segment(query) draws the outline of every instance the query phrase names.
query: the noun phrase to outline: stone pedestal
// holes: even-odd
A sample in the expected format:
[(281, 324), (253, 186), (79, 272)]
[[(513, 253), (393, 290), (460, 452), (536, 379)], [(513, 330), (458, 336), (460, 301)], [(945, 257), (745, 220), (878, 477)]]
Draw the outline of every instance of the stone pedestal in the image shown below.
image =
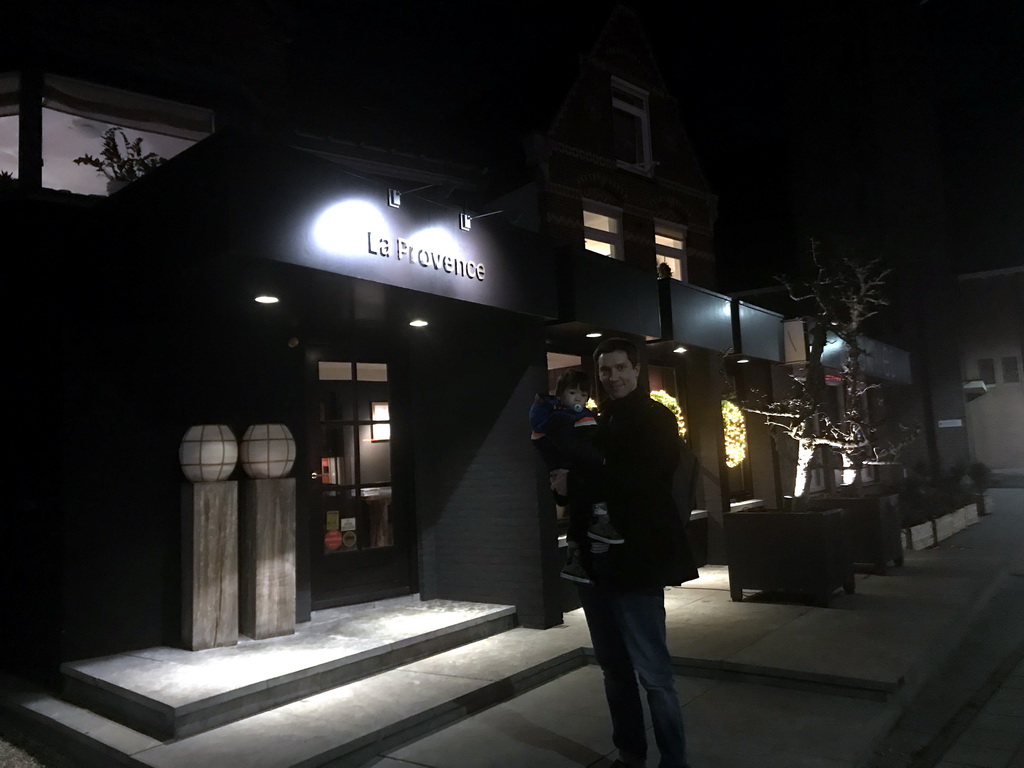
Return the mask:
[(185, 647), (192, 650), (234, 645), (238, 639), (238, 489), (236, 481), (214, 481), (184, 484), (182, 492), (183, 558), (182, 567), (183, 597), (182, 636)]
[(255, 640), (291, 634), (295, 631), (296, 602), (295, 557), (295, 478), (243, 480), (240, 521), (240, 631)]

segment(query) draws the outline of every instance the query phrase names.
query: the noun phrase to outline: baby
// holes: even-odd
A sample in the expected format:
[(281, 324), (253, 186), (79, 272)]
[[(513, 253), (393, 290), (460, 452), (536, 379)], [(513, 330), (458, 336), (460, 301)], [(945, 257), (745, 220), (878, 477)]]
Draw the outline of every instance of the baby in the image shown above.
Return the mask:
[[(588, 377), (582, 370), (574, 369), (562, 374), (557, 381), (554, 395), (537, 395), (529, 413), (533, 445), (537, 448), (550, 471), (561, 469), (572, 470), (578, 462), (592, 460), (595, 450), (591, 443), (597, 423), (593, 413), (586, 408), (590, 390)], [(583, 514), (578, 505), (570, 505), (570, 523), (567, 538), (567, 556), (566, 563), (560, 574), (563, 578), (582, 583), (592, 582), (580, 559), (580, 540), (585, 537), (608, 544), (621, 544), (624, 540), (610, 523), (605, 502), (594, 503), (590, 515)], [(568, 500), (556, 494), (556, 502), (563, 505)]]

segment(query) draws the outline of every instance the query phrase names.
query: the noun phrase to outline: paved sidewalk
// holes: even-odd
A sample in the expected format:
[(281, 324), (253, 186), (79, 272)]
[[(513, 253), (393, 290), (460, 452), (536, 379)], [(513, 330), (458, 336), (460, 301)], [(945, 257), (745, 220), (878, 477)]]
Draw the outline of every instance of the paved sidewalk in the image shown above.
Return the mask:
[(1017, 659), (1016, 664), (993, 695), (989, 698), (937, 764), (935, 768), (1024, 768), (1024, 660)]
[[(837, 594), (829, 608), (751, 598), (739, 604), (730, 600), (726, 568), (704, 567), (699, 580), (666, 592), (669, 636), (694, 768), (1008, 768), (1019, 764), (1011, 734), (1022, 733), (1017, 667), (1001, 669), (1024, 639), (1024, 579), (1011, 574), (1024, 572), (1024, 489), (993, 489), (995, 513), (934, 549), (907, 553), (906, 564), (885, 576), (858, 575), (855, 595)], [(118, 745), (118, 761), (94, 765), (169, 768), (355, 768), (608, 768), (614, 758), (600, 670), (589, 664), (552, 679), (535, 671), (576, 652), (588, 645), (584, 619), (577, 610), (565, 616), (565, 624), (548, 630), (513, 629), (192, 737), (164, 742), (139, 737), (91, 717), (82, 719), (96, 724), (87, 735)], [(376, 735), (356, 762), (331, 750), (345, 732)], [(471, 705), (481, 691), (506, 691), (504, 698), (482, 710)], [(410, 722), (410, 717), (424, 724), (418, 730), (397, 732), (389, 723)], [(38, 700), (38, 711), (67, 712), (59, 702)]]
[[(952, 746), (944, 763), (917, 763), (972, 698), (978, 698), (1000, 660), (980, 656), (968, 665), (952, 654), (963, 640), (970, 653), (971, 634), (985, 617), (992, 632), (1009, 634), (1009, 642), (1024, 643), (1024, 591), (1009, 573), (1024, 572), (1024, 491), (997, 490), (997, 513), (932, 550), (907, 553), (906, 565), (887, 576), (859, 576), (855, 595), (837, 597), (829, 610), (793, 605), (726, 602), (709, 593), (729, 588), (721, 570), (703, 568), (700, 582), (669, 593), (669, 636), (673, 656), (685, 660), (677, 684), (684, 711), (693, 768), (863, 768), (877, 764), (887, 736), (906, 712), (914, 744), (898, 765), (919, 768), (1005, 768), (1011, 766), (1024, 726), (1019, 676), (1011, 676)], [(372, 760), (365, 768), (607, 768), (615, 758), (599, 669), (591, 665)], [(999, 613), (1005, 605), (994, 603), (995, 617), (978, 613), (997, 591), (1016, 610), (1012, 621)], [(889, 702), (870, 698), (870, 683), (894, 685)], [(778, 623), (767, 636), (743, 628), (747, 621), (763, 630), (767, 621)], [(958, 677), (942, 667), (946, 659), (973, 674)], [(691, 601), (684, 600), (688, 589), (709, 591)], [(938, 671), (946, 676), (928, 688), (925, 683)], [(986, 595), (982, 585), (988, 575), (994, 578)], [(653, 767), (657, 754), (651, 737)], [(696, 676), (701, 663), (707, 676)]]
[(978, 620), (968, 629), (966, 638), (944, 666), (936, 672), (877, 751), (870, 768), (1001, 768), (1022, 764), (1021, 745), (1024, 737), (1024, 573), (1008, 577)]

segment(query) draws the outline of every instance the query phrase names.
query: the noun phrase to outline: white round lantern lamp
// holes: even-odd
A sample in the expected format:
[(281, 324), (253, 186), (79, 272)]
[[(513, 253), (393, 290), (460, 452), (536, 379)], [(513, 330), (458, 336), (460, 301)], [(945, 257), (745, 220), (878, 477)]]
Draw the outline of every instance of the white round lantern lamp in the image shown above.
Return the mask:
[(179, 446), (179, 460), (183, 473), (191, 482), (209, 482), (226, 480), (234, 470), (238, 459), (238, 444), (235, 436), (227, 425), (219, 424), (192, 425), (186, 432)]
[(286, 477), (293, 467), (296, 456), (296, 447), (293, 435), (285, 423), (253, 424), (244, 433), (240, 443), (240, 458), (243, 469), (250, 478), (261, 479)]

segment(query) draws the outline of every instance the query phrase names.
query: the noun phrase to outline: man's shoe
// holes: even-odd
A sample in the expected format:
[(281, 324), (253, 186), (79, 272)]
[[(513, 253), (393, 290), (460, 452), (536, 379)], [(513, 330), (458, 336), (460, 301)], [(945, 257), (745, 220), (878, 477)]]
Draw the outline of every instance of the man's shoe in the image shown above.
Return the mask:
[(602, 516), (592, 523), (588, 530), (588, 537), (609, 544), (620, 544), (624, 543), (624, 539), (609, 521), (606, 516)]

